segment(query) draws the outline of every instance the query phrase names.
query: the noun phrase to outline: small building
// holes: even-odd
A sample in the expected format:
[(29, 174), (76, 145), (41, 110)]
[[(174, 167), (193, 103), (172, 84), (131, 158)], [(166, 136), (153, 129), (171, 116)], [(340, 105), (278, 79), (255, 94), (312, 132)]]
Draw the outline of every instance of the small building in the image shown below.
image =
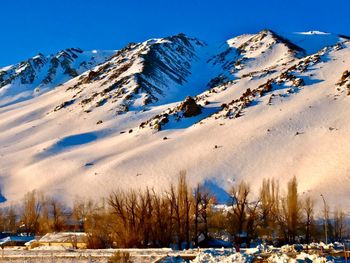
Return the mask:
[(51, 246), (69, 248), (78, 248), (82, 249), (87, 248), (87, 234), (83, 232), (59, 232), (57, 233), (49, 233), (45, 235), (35, 242), (34, 242), (30, 245), (35, 246)]

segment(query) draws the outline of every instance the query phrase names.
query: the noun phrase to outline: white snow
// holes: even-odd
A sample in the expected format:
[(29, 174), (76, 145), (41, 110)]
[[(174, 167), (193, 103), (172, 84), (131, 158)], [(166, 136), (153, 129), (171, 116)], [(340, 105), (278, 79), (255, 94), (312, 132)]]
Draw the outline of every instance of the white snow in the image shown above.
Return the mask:
[(341, 42), (345, 40), (335, 34), (328, 33), (317, 31), (310, 31), (308, 32), (300, 32), (290, 33), (284, 34), (285, 37), (291, 41), (305, 50), (307, 55), (309, 55), (317, 52), (326, 46), (330, 46)]
[[(107, 262), (108, 258), (117, 252), (124, 252), (129, 253), (130, 259), (134, 262), (158, 262), (165, 263), (176, 262), (180, 263), (184, 262), (199, 263), (228, 263), (235, 262), (248, 263), (260, 261), (275, 263), (294, 262), (314, 262), (318, 263), (339, 262), (345, 262), (345, 258), (334, 257), (330, 256), (324, 257), (319, 252), (315, 251), (310, 254), (304, 252), (287, 254), (282, 252), (279, 248), (273, 248), (273, 252), (269, 251), (264, 253), (258, 252), (253, 254), (248, 252), (246, 249), (242, 249), (240, 253), (235, 252), (234, 249), (199, 249), (176, 251), (167, 248), (153, 249), (69, 249), (58, 246), (41, 246), (31, 249), (25, 249), (20, 247), (6, 248), (2, 250), (2, 255), (8, 259), (13, 260), (29, 260), (32, 262), (91, 262), (91, 258), (95, 262)], [(195, 258), (188, 261), (183, 258), (190, 256)]]
[(330, 35), (330, 33), (319, 31), (315, 30), (317, 31), (312, 31), (300, 32), (296, 32), (296, 34), (307, 35)]
[(76, 239), (81, 240), (87, 237), (87, 234), (83, 232), (60, 232), (56, 233), (48, 233), (39, 239), (40, 242), (71, 242), (73, 238), (78, 238)]
[(195, 263), (226, 263), (235, 262), (240, 263), (249, 262), (251, 261), (249, 256), (240, 254), (241, 253), (231, 253), (227, 251), (210, 250), (199, 253), (195, 259), (190, 262)]
[(14, 65), (11, 65), (7, 66), (0, 68), (0, 71), (5, 71), (10, 70), (13, 66)]
[[(222, 51), (216, 45), (195, 49), (196, 58), (191, 63), (191, 74), (183, 85), (172, 86), (161, 101), (147, 106), (145, 111), (140, 110), (142, 96), (136, 98), (134, 106), (130, 111), (120, 115), (115, 115), (116, 104), (108, 102), (89, 113), (78, 103), (55, 112), (54, 108), (63, 102), (71, 100), (74, 93), (65, 90), (77, 83), (79, 77), (31, 99), (0, 107), (0, 172), (1, 192), (9, 202), (20, 200), (25, 192), (35, 189), (59, 196), (70, 203), (78, 196), (98, 198), (106, 196), (114, 188), (143, 187), (147, 185), (159, 190), (165, 187), (176, 178), (180, 170), (186, 170), (191, 184), (210, 180), (226, 191), (233, 183), (243, 179), (252, 183), (253, 190), (257, 191), (263, 178), (272, 177), (279, 180), (282, 188), (293, 175), (297, 177), (301, 195), (311, 194), (317, 198), (321, 192), (331, 202), (349, 208), (350, 165), (348, 159), (350, 152), (349, 122), (350, 108), (350, 97), (337, 89), (336, 84), (345, 70), (350, 68), (350, 47), (347, 42), (344, 49), (334, 50), (324, 57), (324, 61), (312, 66), (299, 76), (307, 83), (296, 92), (287, 96), (284, 87), (276, 91), (271, 106), (267, 102), (270, 94), (257, 99), (255, 103), (243, 110), (241, 117), (232, 119), (218, 118), (204, 118), (208, 113), (220, 111), (222, 104), (237, 99), (249, 88), (254, 89), (301, 60), (286, 53), (288, 48), (279, 43), (273, 44), (271, 49), (265, 47), (273, 41), (268, 37), (262, 46), (243, 54), (247, 59), (243, 64), (243, 69), (231, 73), (222, 69), (219, 64), (214, 66), (206, 62), (208, 58)], [(203, 95), (210, 103), (204, 106), (203, 115), (171, 124), (159, 133), (148, 129), (138, 130), (139, 124), (170, 108), (175, 106), (188, 95)], [(312, 51), (329, 43), (337, 43), (340, 39), (332, 35), (315, 34), (317, 41), (305, 39), (311, 35), (299, 34), (299, 45)], [(225, 86), (216, 87), (216, 92), (208, 92), (205, 84), (220, 72), (235, 79)], [(86, 96), (102, 89), (100, 82), (83, 85), (81, 96)], [(239, 46), (253, 36), (246, 35), (228, 41), (227, 47)], [(132, 74), (141, 70), (136, 63), (125, 75)], [(273, 67), (274, 71), (265, 76), (261, 71)], [(239, 78), (244, 74), (256, 72), (251, 77)], [(134, 88), (132, 80), (127, 88)], [(104, 122), (99, 125), (95, 124), (100, 120)], [(326, 40), (319, 41), (324, 36)]]
[[(2, 86), (0, 81), (0, 107), (27, 100), (46, 92), (65, 82), (69, 81), (72, 77), (65, 73), (65, 71), (60, 64), (57, 69), (52, 75), (52, 80), (48, 83), (43, 83), (43, 80), (48, 76), (51, 65), (50, 60), (54, 58), (60, 59), (66, 51), (62, 51), (57, 54), (44, 57), (45, 56), (39, 55), (35, 56), (27, 61), (26, 63), (8, 66), (0, 69), (0, 71), (8, 72), (8, 76), (18, 75), (11, 82), (4, 86)], [(103, 62), (113, 54), (116, 52), (114, 50), (108, 51), (102, 51), (95, 50), (91, 51), (82, 51), (82, 53), (74, 52), (77, 57), (73, 57), (72, 67), (80, 74)], [(32, 78), (31, 72), (27, 73), (25, 71), (30, 67), (30, 63), (33, 67), (33, 74), (34, 79), (33, 83), (22, 83), (22, 78), (27, 80)], [(35, 59), (40, 59), (40, 58), (44, 60), (44, 64), (33, 64)], [(40, 90), (40, 92), (34, 92)]]

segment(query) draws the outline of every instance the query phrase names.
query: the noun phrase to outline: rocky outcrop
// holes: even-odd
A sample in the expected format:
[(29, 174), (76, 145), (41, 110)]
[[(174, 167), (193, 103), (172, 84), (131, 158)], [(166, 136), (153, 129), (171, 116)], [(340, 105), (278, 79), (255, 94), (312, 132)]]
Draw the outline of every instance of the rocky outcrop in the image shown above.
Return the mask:
[(348, 96), (350, 96), (350, 72), (349, 70), (345, 70), (342, 75), (340, 79), (337, 84), (337, 85), (341, 87), (337, 89), (340, 91), (345, 91)]
[[(85, 111), (91, 112), (96, 108), (107, 103), (113, 106), (116, 115), (122, 114), (130, 108), (132, 108), (137, 100), (137, 107), (141, 108), (158, 101), (167, 96), (167, 92), (175, 86), (185, 84), (191, 72), (191, 67), (193, 62), (196, 58), (196, 49), (204, 46), (205, 44), (197, 39), (188, 37), (183, 34), (180, 34), (170, 37), (158, 39), (153, 39), (140, 43), (130, 43), (124, 48), (115, 53), (109, 60), (79, 77), (78, 82), (66, 89), (77, 93), (73, 96)], [(89, 93), (84, 91), (86, 86), (90, 84), (100, 88)]]
[(192, 117), (201, 114), (201, 106), (197, 104), (195, 100), (192, 97), (188, 96), (180, 105), (178, 109), (183, 112), (183, 116), (186, 117)]
[(349, 70), (345, 70), (342, 75), (341, 78), (337, 84), (340, 86), (343, 86), (346, 82), (350, 80), (350, 72)]

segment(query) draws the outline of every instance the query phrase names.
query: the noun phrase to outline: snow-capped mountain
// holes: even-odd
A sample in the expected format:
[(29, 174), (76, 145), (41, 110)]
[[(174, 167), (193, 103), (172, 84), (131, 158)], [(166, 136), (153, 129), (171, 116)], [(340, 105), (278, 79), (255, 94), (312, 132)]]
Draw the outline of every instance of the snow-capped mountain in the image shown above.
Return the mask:
[[(258, 33), (237, 36), (223, 43), (208, 45), (203, 41), (183, 34), (131, 44), (115, 52), (88, 52), (72, 49), (47, 57), (40, 55), (29, 60), (0, 70), (0, 169), (2, 195), (9, 201), (19, 200), (26, 191), (37, 189), (60, 196), (68, 202), (79, 196), (104, 196), (117, 187), (140, 187), (149, 186), (159, 190), (174, 180), (180, 170), (186, 170), (191, 184), (206, 181), (226, 190), (235, 182), (243, 179), (252, 183), (253, 189), (258, 189), (263, 178), (272, 177), (279, 179), (282, 186), (293, 176), (297, 176), (301, 191), (317, 196), (322, 193), (332, 200), (340, 200), (349, 206), (347, 199), (350, 164), (346, 161), (349, 152), (350, 104), (350, 43), (346, 37), (316, 31), (286, 34), (264, 30)], [(22, 95), (22, 88), (29, 94), (24, 101), (17, 101)], [(45, 91), (33, 96), (36, 89)]]
[(0, 106), (8, 105), (8, 104), (24, 100), (41, 94), (46, 91), (63, 83), (79, 75), (97, 65), (103, 62), (112, 55), (115, 51), (83, 51), (77, 48), (68, 48), (57, 53), (57, 54), (46, 56), (40, 53), (36, 56), (27, 60), (14, 65), (8, 66), (4, 68), (0, 68)]
[(198, 40), (180, 34), (178, 35), (161, 39), (152, 39), (142, 43), (132, 44), (117, 52), (109, 59), (104, 63), (80, 76), (67, 90), (74, 94), (70, 100), (58, 106), (56, 110), (60, 109), (69, 105), (78, 104), (87, 112), (93, 111), (95, 107), (100, 107), (105, 104), (114, 108), (116, 114), (120, 114), (129, 111), (130, 108), (137, 110), (142, 110), (147, 104), (162, 103), (177, 99), (187, 92), (183, 86), (187, 79), (191, 74), (191, 66), (198, 58), (196, 53), (197, 49), (201, 48), (206, 45)]

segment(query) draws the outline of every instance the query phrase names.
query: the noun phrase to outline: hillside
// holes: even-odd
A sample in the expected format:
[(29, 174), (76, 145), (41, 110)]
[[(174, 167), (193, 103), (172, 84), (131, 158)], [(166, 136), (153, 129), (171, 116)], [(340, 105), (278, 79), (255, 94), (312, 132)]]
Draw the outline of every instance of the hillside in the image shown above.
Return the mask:
[(350, 109), (350, 43), (346, 37), (316, 31), (288, 34), (279, 34), (265, 29), (259, 33), (237, 36), (222, 43), (209, 45), (202, 41), (183, 34), (131, 44), (120, 50), (87, 52), (79, 49), (70, 49), (48, 57), (41, 55), (15, 65), (0, 69), (0, 182), (3, 196), (10, 202), (19, 200), (25, 192), (35, 189), (59, 196), (69, 203), (78, 196), (91, 197), (107, 196), (112, 189), (149, 186), (159, 190), (174, 180), (180, 170), (186, 170), (191, 184), (207, 181), (207, 183), (227, 190), (234, 183), (242, 179), (251, 182), (253, 189), (258, 189), (263, 178), (276, 177), (283, 186), (293, 175), (297, 177), (302, 194), (310, 193), (317, 198), (321, 192), (329, 201), (349, 207), (348, 197), (350, 174), (350, 164), (347, 159), (350, 151), (349, 119)]

